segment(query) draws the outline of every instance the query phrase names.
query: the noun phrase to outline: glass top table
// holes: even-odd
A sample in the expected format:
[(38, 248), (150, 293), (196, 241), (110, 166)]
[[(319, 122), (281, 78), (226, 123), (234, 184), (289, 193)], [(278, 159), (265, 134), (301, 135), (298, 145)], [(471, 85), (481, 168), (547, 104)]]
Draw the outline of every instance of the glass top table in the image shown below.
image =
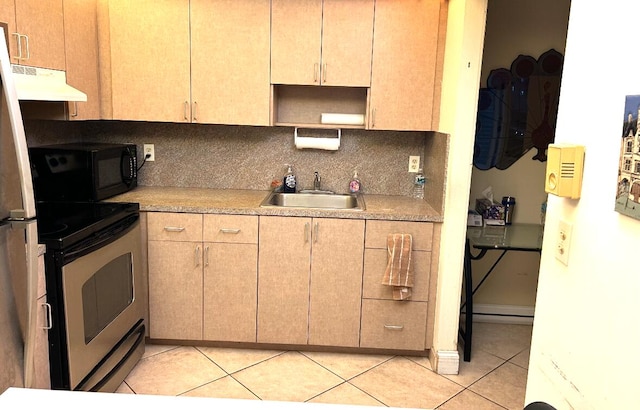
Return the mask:
[[(473, 295), (489, 276), (508, 251), (541, 252), (544, 226), (537, 224), (510, 224), (512, 225), (498, 226), (468, 227), (467, 230), (463, 270), (463, 276), (464, 300), (461, 305), (460, 312), (465, 314), (464, 329), (461, 325), (459, 331), (464, 343), (464, 361), (470, 361), (471, 353), (473, 318)], [(502, 251), (498, 258), (484, 275), (478, 284), (474, 288), (471, 261), (482, 259), (489, 250)], [(475, 255), (471, 253), (472, 249), (480, 251)]]
[(543, 226), (538, 224), (514, 224), (510, 225), (500, 226), (467, 227), (467, 238), (469, 239), (471, 247), (478, 249), (493, 249), (531, 251), (540, 251), (542, 247)]

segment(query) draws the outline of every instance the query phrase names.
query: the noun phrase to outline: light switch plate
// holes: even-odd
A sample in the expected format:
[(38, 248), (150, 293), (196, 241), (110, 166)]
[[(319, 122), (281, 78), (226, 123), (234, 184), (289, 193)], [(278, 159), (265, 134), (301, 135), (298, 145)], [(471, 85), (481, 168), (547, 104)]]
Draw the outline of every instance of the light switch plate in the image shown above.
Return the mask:
[(559, 222), (559, 226), (555, 256), (559, 261), (568, 266), (569, 253), (572, 234), (572, 229), (573, 225), (568, 222), (562, 220)]
[(409, 159), (409, 163), (408, 172), (416, 173), (419, 171), (420, 165), (420, 156), (410, 156)]

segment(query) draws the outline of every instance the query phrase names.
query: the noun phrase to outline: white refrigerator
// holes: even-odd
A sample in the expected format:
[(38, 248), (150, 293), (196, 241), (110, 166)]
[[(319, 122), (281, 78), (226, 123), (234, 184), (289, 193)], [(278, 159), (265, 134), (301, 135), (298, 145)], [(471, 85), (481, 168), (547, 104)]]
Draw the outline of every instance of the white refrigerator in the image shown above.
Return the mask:
[(0, 394), (10, 386), (25, 387), (32, 387), (34, 380), (34, 340), (36, 331), (37, 266), (38, 250), (38, 242), (35, 207), (28, 153), (21, 113), (6, 43), (4, 30), (0, 27), (0, 102)]

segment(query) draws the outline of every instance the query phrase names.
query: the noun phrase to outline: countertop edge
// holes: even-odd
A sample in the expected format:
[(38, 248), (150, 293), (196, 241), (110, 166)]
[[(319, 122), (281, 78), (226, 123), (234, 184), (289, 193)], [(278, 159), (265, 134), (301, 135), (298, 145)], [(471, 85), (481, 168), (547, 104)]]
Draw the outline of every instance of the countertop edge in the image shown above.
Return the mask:
[(283, 208), (261, 207), (260, 204), (270, 191), (167, 187), (138, 187), (131, 191), (109, 198), (108, 202), (135, 202), (140, 204), (140, 210), (147, 212), (166, 212), (212, 214), (227, 214), (269, 216), (289, 216), (379, 220), (430, 222), (443, 223), (443, 216), (432, 208), (426, 201), (402, 196), (364, 195), (365, 211), (303, 208)]

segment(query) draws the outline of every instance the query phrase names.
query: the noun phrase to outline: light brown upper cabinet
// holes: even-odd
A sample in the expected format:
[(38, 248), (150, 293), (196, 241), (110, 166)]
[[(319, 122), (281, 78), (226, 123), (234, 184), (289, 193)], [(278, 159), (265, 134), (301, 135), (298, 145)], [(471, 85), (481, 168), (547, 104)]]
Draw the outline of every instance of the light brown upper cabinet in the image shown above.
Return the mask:
[(441, 7), (446, 7), (444, 0), (376, 0), (372, 69), (368, 122), (367, 129), (386, 130), (432, 130), (433, 122), (434, 100), (439, 100), (436, 90), (437, 69), (442, 62), (438, 62), (439, 30), (445, 30), (444, 26), (439, 24)]
[(0, 0), (0, 21), (8, 24), (9, 43), (11, 63), (60, 70), (65, 70), (64, 39), (63, 14), (63, 0), (14, 0)]
[(101, 68), (111, 75), (102, 82), (109, 88), (113, 119), (231, 124), (242, 125), (269, 125), (269, 1), (232, 0), (141, 0), (134, 2), (123, 0), (110, 0), (108, 7), (108, 32), (101, 32), (101, 41), (110, 43), (109, 56)]
[(293, 2), (288, 0), (272, 0), (271, 57), (271, 84), (369, 87), (371, 79), (371, 65), (374, 7), (374, 0), (301, 0)]
[(105, 50), (108, 54), (101, 54), (103, 106), (103, 119), (155, 121), (190, 122), (191, 113), (190, 104), (189, 0), (109, 0), (100, 11), (100, 32), (101, 50)]
[(98, 57), (97, 12), (97, 0), (64, 0), (64, 20), (66, 68), (67, 83), (72, 86), (87, 94), (87, 102), (69, 102), (69, 120), (87, 120), (100, 119), (100, 103)]
[(192, 122), (240, 125), (269, 125), (270, 117), (269, 101), (270, 97), (269, 67), (270, 61), (270, 0), (191, 0), (191, 56)]

